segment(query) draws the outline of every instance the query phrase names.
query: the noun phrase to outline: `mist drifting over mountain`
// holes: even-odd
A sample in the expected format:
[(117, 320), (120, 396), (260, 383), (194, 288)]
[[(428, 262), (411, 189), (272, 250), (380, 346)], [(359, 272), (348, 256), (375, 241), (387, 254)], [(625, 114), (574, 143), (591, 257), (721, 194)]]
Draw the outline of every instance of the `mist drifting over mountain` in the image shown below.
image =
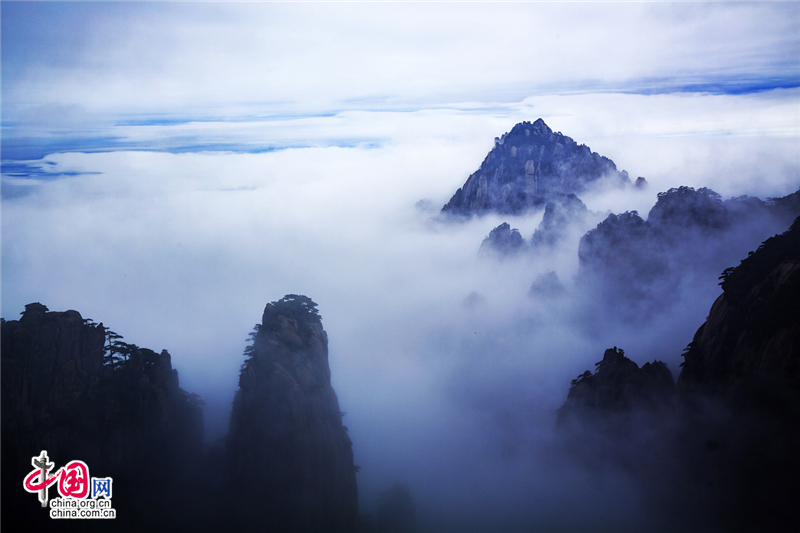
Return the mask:
[[(225, 437), (249, 334), (268, 303), (290, 294), (308, 295), (318, 304), (327, 336), (331, 378), (352, 444), (360, 511), (378, 519), (381, 494), (400, 482), (413, 498), (417, 531), (640, 530), (647, 526), (670, 530), (636, 473), (612, 461), (575, 460), (554, 428), (573, 380), (618, 346), (637, 365), (662, 360), (677, 379), (685, 350), (721, 292), (718, 277), (767, 238), (787, 230), (793, 219), (735, 197), (782, 198), (800, 188), (798, 5), (422, 5), (120, 4), (2, 4), (3, 125), (2, 152), (2, 316), (9, 321), (37, 300), (53, 310), (73, 309), (154, 350), (168, 349), (182, 388), (203, 397), (206, 445)], [(544, 235), (547, 198), (527, 209), (489, 210), (455, 220), (440, 211), (478, 170), (506, 131), (537, 120), (625, 170), (631, 185), (599, 179), (572, 191), (587, 209)], [(685, 223), (657, 207), (661, 194), (683, 187), (709, 191), (709, 206), (724, 208), (724, 224)], [(482, 253), (480, 244), (503, 222), (519, 232), (524, 249), (512, 254)], [(648, 187), (632, 186), (643, 175)]]

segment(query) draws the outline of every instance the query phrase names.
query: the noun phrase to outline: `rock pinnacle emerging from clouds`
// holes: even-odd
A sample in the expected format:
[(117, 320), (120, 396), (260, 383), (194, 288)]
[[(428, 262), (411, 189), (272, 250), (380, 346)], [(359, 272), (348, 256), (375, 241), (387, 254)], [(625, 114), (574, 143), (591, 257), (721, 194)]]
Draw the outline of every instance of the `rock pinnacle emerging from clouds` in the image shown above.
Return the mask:
[(354, 529), (358, 510), (356, 480), (351, 441), (344, 426), (336, 394), (331, 386), (328, 359), (328, 340), (314, 302), (305, 296), (289, 295), (266, 306), (261, 324), (253, 332), (253, 343), (245, 352), (249, 357), (242, 367), (239, 390), (235, 396), (227, 445), (232, 478), (242, 492), (243, 512), (255, 514), (260, 524), (282, 531), (350, 531)]
[(590, 183), (603, 179), (622, 185), (630, 182), (627, 173), (618, 171), (613, 161), (592, 151), (585, 145), (579, 145), (572, 139), (560, 133), (554, 133), (541, 118), (533, 122), (521, 122), (500, 138), (495, 138), (495, 145), (483, 162), (479, 170), (472, 174), (465, 183), (442, 209), (443, 213), (468, 215), (492, 212), (503, 214), (519, 214), (562, 195), (582, 193)]

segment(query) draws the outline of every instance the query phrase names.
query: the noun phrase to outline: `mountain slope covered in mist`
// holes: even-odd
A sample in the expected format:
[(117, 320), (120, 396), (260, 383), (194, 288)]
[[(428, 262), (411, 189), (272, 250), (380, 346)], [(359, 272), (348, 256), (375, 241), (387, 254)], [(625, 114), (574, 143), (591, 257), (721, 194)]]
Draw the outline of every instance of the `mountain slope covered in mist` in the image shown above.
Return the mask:
[(572, 139), (560, 133), (554, 133), (541, 118), (532, 123), (523, 122), (516, 125), (507, 133), (495, 140), (495, 146), (485, 158), (479, 170), (473, 173), (442, 209), (442, 213), (467, 216), (487, 213), (520, 214), (561, 195), (581, 193), (591, 184), (603, 179), (618, 185), (631, 184), (627, 173), (618, 171), (613, 161), (592, 151), (585, 145), (579, 145)]
[(641, 368), (624, 355), (624, 351), (615, 347), (604, 352), (603, 359), (596, 364), (596, 370), (594, 374), (588, 371), (572, 381), (567, 400), (559, 411), (557, 423), (560, 427), (569, 423), (571, 418), (577, 418), (582, 421), (591, 421), (608, 413), (617, 413), (639, 409), (657, 409), (666, 406), (674, 391), (674, 383), (671, 372), (663, 362), (645, 363)]
[(606, 351), (595, 372), (587, 371), (572, 382), (568, 397), (558, 413), (558, 425), (565, 449), (575, 460), (596, 468), (621, 469), (639, 481), (652, 530), (747, 531), (795, 532), (800, 523), (795, 511), (800, 492), (796, 481), (800, 473), (800, 380), (800, 217), (787, 232), (769, 239), (737, 267), (723, 272), (723, 291), (684, 354), (685, 362), (675, 387), (664, 363), (645, 364), (641, 369), (615, 348)]
[(592, 296), (595, 304), (601, 308), (614, 309), (616, 314), (628, 320), (646, 320), (662, 312), (665, 308), (678, 303), (683, 293), (692, 289), (685, 284), (693, 280), (709, 281), (730, 264), (734, 263), (774, 233), (784, 231), (800, 212), (800, 192), (782, 198), (765, 202), (755, 198), (743, 197), (722, 201), (720, 195), (706, 188), (678, 187), (658, 194), (658, 200), (644, 221), (636, 211), (612, 214), (581, 238), (578, 251), (579, 269), (576, 282), (581, 289)]

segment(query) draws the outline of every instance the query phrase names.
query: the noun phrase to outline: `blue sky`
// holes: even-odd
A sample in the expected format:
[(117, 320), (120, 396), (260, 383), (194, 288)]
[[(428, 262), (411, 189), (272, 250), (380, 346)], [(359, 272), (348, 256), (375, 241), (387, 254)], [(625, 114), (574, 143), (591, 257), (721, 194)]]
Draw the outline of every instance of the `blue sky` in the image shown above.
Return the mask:
[[(639, 363), (659, 357), (676, 370), (682, 352), (720, 288), (698, 288), (699, 302), (644, 332), (612, 331), (586, 339), (555, 319), (559, 311), (537, 309), (526, 295), (534, 278), (550, 269), (569, 281), (577, 268), (577, 240), (544, 259), (498, 263), (478, 259), (479, 242), (504, 219), (492, 216), (453, 226), (437, 224), (432, 217), (483, 160), (497, 138), (521, 121), (539, 119), (651, 183), (650, 190), (602, 192), (582, 199), (597, 215), (634, 209), (647, 214), (659, 191), (682, 185), (711, 188), (723, 195), (784, 196), (800, 187), (800, 7), (798, 3), (447, 3), (1, 2), (2, 27), (2, 316), (14, 320), (29, 302), (39, 301), (53, 310), (75, 309), (140, 345), (171, 352), (183, 387), (205, 398), (208, 438), (223, 436), (247, 337), (266, 304), (293, 292), (316, 300), (330, 339), (332, 378), (354, 442), (364, 509), (370, 513), (379, 492), (404, 475), (433, 506), (449, 506), (436, 498), (442, 471), (469, 486), (474, 473), (491, 491), (528, 469), (487, 457), (482, 420), (451, 397), (453, 375), (508, 391), (524, 388), (542, 426), (548, 427), (572, 377), (592, 366), (607, 347), (619, 345)], [(529, 238), (542, 217), (536, 213), (508, 221)], [(483, 315), (464, 309), (463, 301), (473, 291), (487, 296)], [(558, 486), (531, 487), (545, 508), (559, 491)], [(481, 463), (487, 471), (471, 473), (462, 466)], [(543, 327), (522, 333), (534, 316)], [(483, 353), (497, 358), (492, 364), (479, 364)], [(521, 491), (500, 492), (511, 502)], [(471, 362), (486, 375), (471, 375)]]

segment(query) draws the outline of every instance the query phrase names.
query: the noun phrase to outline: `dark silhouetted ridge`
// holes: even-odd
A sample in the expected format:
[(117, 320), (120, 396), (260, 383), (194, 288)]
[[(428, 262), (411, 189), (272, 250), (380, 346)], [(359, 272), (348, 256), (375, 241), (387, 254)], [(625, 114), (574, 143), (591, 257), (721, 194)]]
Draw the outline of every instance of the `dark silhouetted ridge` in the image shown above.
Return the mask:
[[(170, 354), (165, 350), (158, 352), (123, 342), (122, 337), (100, 324), (85, 319), (76, 311), (52, 312), (39, 302), (27, 305), (20, 319), (2, 323), (2, 458), (3, 530), (13, 531), (24, 525), (34, 531), (63, 530), (67, 528), (102, 528), (101, 520), (52, 520), (35, 496), (22, 490), (22, 479), (32, 470), (31, 457), (45, 450), (57, 469), (74, 460), (85, 461), (92, 477), (113, 477), (112, 503), (119, 517), (113, 521), (114, 530), (136, 531), (156, 526), (170, 529), (185, 520), (173, 510), (182, 506), (189, 515), (194, 507), (195, 488), (201, 475), (203, 427), (202, 402), (199, 397), (180, 389), (177, 371), (172, 368)], [(58, 496), (54, 487), (50, 489), (50, 498)]]

